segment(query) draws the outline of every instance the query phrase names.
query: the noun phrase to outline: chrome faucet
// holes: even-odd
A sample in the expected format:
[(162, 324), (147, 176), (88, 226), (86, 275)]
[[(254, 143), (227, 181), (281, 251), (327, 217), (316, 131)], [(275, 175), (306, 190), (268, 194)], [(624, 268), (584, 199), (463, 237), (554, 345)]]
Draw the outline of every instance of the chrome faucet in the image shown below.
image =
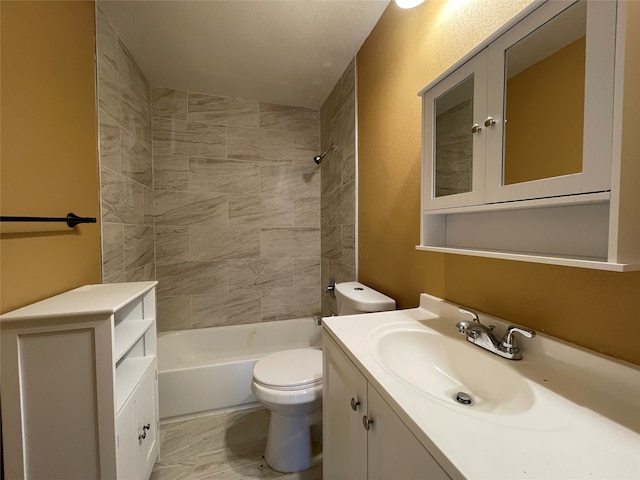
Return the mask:
[(466, 335), (467, 341), (475, 344), (489, 351), (507, 359), (518, 360), (522, 358), (522, 354), (516, 342), (515, 333), (518, 333), (528, 338), (535, 336), (535, 331), (522, 327), (514, 325), (508, 326), (506, 332), (500, 341), (493, 332), (495, 325), (485, 326), (480, 322), (478, 314), (474, 311), (463, 307), (459, 307), (459, 312), (472, 316), (471, 321), (464, 320), (460, 321), (455, 325), (459, 333)]

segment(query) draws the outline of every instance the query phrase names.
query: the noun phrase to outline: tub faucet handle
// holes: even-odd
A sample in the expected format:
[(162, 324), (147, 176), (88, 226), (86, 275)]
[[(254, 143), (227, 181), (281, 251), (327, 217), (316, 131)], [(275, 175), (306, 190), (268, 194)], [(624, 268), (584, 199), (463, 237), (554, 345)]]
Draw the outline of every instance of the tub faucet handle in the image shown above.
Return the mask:
[(335, 292), (335, 279), (331, 278), (326, 288), (325, 286), (324, 292), (328, 294), (332, 299), (336, 299)]

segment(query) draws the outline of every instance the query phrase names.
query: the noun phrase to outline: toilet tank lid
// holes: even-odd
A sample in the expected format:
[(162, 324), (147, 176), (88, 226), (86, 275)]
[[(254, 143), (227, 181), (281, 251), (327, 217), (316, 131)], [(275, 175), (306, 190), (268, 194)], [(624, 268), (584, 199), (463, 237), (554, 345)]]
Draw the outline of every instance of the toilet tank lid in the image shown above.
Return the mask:
[(337, 283), (335, 287), (338, 294), (349, 300), (356, 309), (365, 312), (372, 312), (392, 310), (397, 306), (395, 300), (363, 284), (355, 282), (347, 282)]

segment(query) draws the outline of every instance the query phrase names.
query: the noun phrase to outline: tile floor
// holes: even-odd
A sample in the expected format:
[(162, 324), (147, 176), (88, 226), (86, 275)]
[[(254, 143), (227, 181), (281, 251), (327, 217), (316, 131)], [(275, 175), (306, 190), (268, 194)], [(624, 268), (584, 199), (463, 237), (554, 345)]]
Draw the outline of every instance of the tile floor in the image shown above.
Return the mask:
[(272, 470), (262, 458), (266, 441), (269, 413), (266, 409), (262, 407), (213, 415), (162, 425), (160, 433), (161, 458), (154, 468), (150, 480), (260, 479), (303, 480), (322, 480), (322, 464), (321, 443), (313, 443), (314, 453), (312, 467), (307, 471), (287, 474)]

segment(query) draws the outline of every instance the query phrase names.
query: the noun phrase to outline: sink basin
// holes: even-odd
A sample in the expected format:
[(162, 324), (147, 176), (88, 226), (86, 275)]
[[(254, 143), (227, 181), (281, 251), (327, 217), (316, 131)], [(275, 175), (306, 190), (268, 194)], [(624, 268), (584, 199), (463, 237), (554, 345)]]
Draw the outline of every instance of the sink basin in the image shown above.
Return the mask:
[(515, 370), (509, 366), (509, 361), (501, 358), (470, 344), (462, 339), (450, 338), (429, 329), (419, 329), (415, 327), (400, 328), (396, 325), (393, 329), (372, 332), (372, 353), (377, 362), (395, 377), (420, 393), (428, 395), (448, 405), (455, 405), (468, 411), (507, 415), (522, 413), (533, 406), (535, 397), (532, 389), (525, 379)]

